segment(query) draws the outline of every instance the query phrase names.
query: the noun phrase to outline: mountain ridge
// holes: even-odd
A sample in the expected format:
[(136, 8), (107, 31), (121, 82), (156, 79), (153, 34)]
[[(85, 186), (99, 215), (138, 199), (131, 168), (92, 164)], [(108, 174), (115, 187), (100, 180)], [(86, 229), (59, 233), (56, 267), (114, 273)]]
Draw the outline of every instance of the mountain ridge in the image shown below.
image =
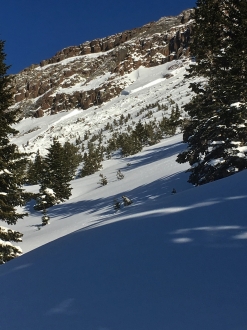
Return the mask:
[[(176, 16), (164, 17), (157, 21), (146, 24), (142, 27), (120, 33), (101, 39), (96, 39), (90, 42), (85, 42), (78, 46), (67, 47), (57, 53), (50, 59), (42, 61), (39, 65), (32, 65), (13, 77), (14, 107), (20, 108), (24, 117), (31, 116), (41, 117), (45, 114), (53, 114), (63, 110), (78, 108), (85, 110), (94, 105), (103, 103), (118, 95), (127, 86), (120, 83), (121, 77), (137, 69), (141, 66), (148, 67), (156, 66), (189, 54), (189, 43), (192, 30), (191, 14), (193, 10), (189, 9)], [(108, 78), (98, 87), (84, 90), (83, 86), (95, 78), (108, 73)], [(60, 92), (59, 88), (66, 88), (74, 86), (81, 87), (72, 93)]]

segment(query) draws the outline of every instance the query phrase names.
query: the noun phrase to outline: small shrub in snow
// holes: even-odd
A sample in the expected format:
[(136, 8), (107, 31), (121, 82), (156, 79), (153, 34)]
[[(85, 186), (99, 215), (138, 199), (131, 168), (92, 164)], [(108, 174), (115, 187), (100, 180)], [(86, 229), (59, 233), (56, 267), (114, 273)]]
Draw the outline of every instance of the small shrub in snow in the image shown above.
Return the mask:
[(106, 176), (105, 177), (102, 173), (98, 176), (100, 176), (100, 181), (97, 183), (100, 184), (102, 186), (104, 186), (108, 184), (108, 182)]
[(121, 202), (119, 200), (115, 199), (114, 202), (113, 207), (114, 205), (114, 210), (117, 211), (121, 208)]
[(47, 215), (47, 212), (45, 208), (44, 208), (43, 212), (42, 221), (42, 226), (44, 226), (48, 224), (49, 224), (50, 217)]
[(124, 174), (120, 171), (122, 170), (118, 170), (117, 173), (117, 178), (118, 180), (122, 180), (124, 178)]
[(131, 205), (133, 203), (131, 199), (130, 199), (126, 196), (122, 196), (123, 202), (125, 207), (126, 206)]

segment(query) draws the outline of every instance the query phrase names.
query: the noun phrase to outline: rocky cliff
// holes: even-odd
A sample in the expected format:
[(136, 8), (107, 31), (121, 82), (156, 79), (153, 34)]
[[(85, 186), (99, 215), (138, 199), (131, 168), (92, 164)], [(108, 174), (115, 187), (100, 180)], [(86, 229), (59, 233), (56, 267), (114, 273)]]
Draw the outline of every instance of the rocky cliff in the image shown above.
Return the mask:
[(13, 86), (15, 106), (21, 108), (24, 116), (34, 115), (38, 117), (48, 114), (53, 114), (63, 110), (75, 108), (87, 109), (91, 106), (105, 102), (117, 95), (131, 82), (131, 72), (142, 66), (148, 67), (162, 64), (189, 54), (189, 43), (192, 32), (193, 24), (191, 18), (192, 10), (187, 10), (174, 17), (164, 17), (156, 22), (152, 22), (141, 27), (101, 39), (97, 39), (90, 42), (85, 42), (78, 46), (71, 46), (60, 51), (50, 59), (42, 61), (39, 65), (32, 65), (13, 77)]

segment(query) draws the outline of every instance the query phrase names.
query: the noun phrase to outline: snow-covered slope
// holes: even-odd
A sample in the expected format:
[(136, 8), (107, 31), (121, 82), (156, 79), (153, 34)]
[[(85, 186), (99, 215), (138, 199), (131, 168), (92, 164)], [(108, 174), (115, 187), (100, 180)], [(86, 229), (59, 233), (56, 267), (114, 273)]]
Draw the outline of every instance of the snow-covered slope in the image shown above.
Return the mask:
[[(176, 163), (177, 154), (185, 148), (180, 133), (172, 137), (166, 138), (154, 146), (144, 148), (143, 152), (123, 159), (117, 152), (110, 160), (104, 160), (102, 170), (90, 176), (72, 181), (72, 196), (69, 201), (51, 208), (49, 212), (51, 219), (51, 225), (40, 230), (41, 218), (41, 212), (34, 212), (32, 202), (28, 207), (29, 217), (19, 221), (13, 228), (21, 231), (24, 235), (23, 241), (20, 245), (24, 253), (50, 241), (93, 223), (102, 222), (102, 218), (113, 218), (113, 200), (127, 194), (133, 200), (135, 205), (143, 204), (149, 199), (153, 200), (158, 197), (164, 198), (170, 195), (173, 187), (179, 192), (193, 187), (187, 183), (188, 174), (183, 173), (189, 168), (187, 164), (181, 165)], [(169, 116), (170, 110), (176, 102), (182, 112), (182, 107), (191, 97), (188, 86), (190, 81), (183, 79), (190, 60), (180, 61), (170, 62), (160, 66), (151, 68), (141, 68), (122, 78), (133, 82), (119, 96), (99, 107), (94, 107), (84, 111), (77, 109), (66, 112), (61, 112), (57, 115), (23, 119), (16, 127), (20, 133), (13, 140), (22, 150), (31, 153), (39, 150), (41, 155), (45, 154), (54, 137), (58, 138), (62, 143), (67, 140), (74, 142), (79, 138), (83, 141), (86, 131), (91, 137), (102, 129), (103, 143), (107, 141), (115, 131), (124, 131), (129, 124), (133, 127), (140, 119), (143, 123), (155, 119), (160, 120), (164, 114)], [(113, 132), (105, 129), (107, 123), (113, 124), (114, 120), (119, 120), (121, 115), (130, 115), (131, 119), (125, 125), (115, 126)], [(100, 188), (98, 183), (100, 172), (107, 176), (108, 186)], [(118, 181), (116, 175), (119, 168), (125, 176), (124, 180)], [(153, 193), (150, 189), (144, 187), (159, 182)], [(158, 109), (157, 104), (164, 104), (169, 110)], [(150, 109), (144, 110), (149, 104), (154, 104), (151, 108), (153, 113), (149, 116)], [(26, 187), (34, 192), (38, 192), (38, 187)], [(80, 222), (73, 214), (81, 213)], [(164, 78), (168, 73), (170, 78)], [(87, 148), (87, 141), (84, 147)], [(104, 204), (100, 201), (104, 199)], [(66, 220), (70, 216), (70, 221)]]
[[(186, 68), (190, 63), (189, 59), (185, 58), (181, 60), (172, 61), (165, 64), (150, 68), (141, 67), (129, 74), (124, 75), (121, 79), (128, 85), (119, 95), (110, 101), (98, 106), (91, 107), (87, 110), (83, 110), (75, 108), (69, 111), (63, 111), (55, 115), (38, 118), (31, 118), (23, 119), (16, 127), (20, 134), (12, 140), (23, 150), (27, 152), (35, 152), (39, 149), (41, 154), (45, 154), (47, 148), (51, 144), (54, 137), (58, 138), (62, 142), (68, 140), (73, 143), (79, 136), (83, 141), (85, 132), (89, 131), (92, 135), (102, 130), (105, 141), (111, 136), (111, 132), (107, 132), (105, 128), (107, 124), (119, 119), (121, 115), (127, 116), (128, 114), (131, 116), (127, 123), (121, 127), (115, 127), (115, 130), (126, 130), (128, 124), (132, 126), (140, 120), (147, 122), (156, 118), (161, 120), (163, 114), (169, 114), (173, 105), (177, 103), (180, 108), (190, 100), (191, 94), (189, 88), (190, 80), (184, 78)], [(168, 107), (168, 111), (158, 110), (157, 103)], [(153, 114), (148, 116), (149, 109), (151, 104), (157, 104), (151, 107)], [(94, 83), (98, 84), (101, 78), (99, 76)], [(149, 107), (145, 112), (144, 107)]]
[[(175, 162), (178, 153), (185, 148), (180, 133), (129, 157), (123, 159), (116, 153), (112, 159), (103, 161), (102, 173), (108, 178), (108, 185), (101, 187), (98, 183), (99, 173), (72, 181), (72, 197), (66, 202), (49, 208), (50, 226), (41, 227), (41, 213), (33, 211), (32, 202), (26, 206), (31, 215), (12, 227), (24, 233), (22, 247), (24, 255), (0, 267), (1, 288), (0, 311), (0, 329), (23, 330), (37, 330), (50, 329), (69, 330), (247, 330), (247, 273), (246, 260), (247, 248), (246, 171), (222, 180), (196, 188), (188, 184), (187, 164), (181, 165)], [(153, 68), (140, 68), (122, 79), (129, 79), (128, 87), (117, 97), (99, 107), (94, 107), (84, 111), (77, 109), (51, 116), (22, 120), (17, 127), (21, 133), (12, 140), (27, 152), (39, 150), (43, 155), (55, 135), (62, 142), (69, 138), (71, 142), (89, 130), (92, 135), (102, 129), (106, 141), (112, 133), (104, 128), (107, 123), (119, 118), (121, 114), (133, 116), (130, 123), (133, 127), (139, 120), (146, 121), (150, 119), (142, 110), (148, 105), (157, 103), (166, 104), (169, 109), (175, 101), (180, 107), (190, 99), (189, 81), (184, 79), (185, 68), (188, 63), (181, 60), (172, 62)], [(115, 211), (112, 204), (115, 199), (121, 200), (123, 194), (134, 200), (132, 204)], [(152, 117), (161, 118), (163, 114), (154, 105)], [(124, 175), (124, 180), (117, 180), (116, 173), (120, 169)], [(116, 131), (127, 129), (124, 125), (115, 127)], [(37, 186), (28, 188), (37, 192)], [(178, 193), (171, 194), (173, 187)]]
[[(247, 198), (246, 187), (247, 171), (204, 186), (165, 196), (166, 189), (176, 183), (176, 188), (186, 178), (177, 174), (168, 177), (165, 160), (163, 166), (164, 177), (147, 183), (150, 172), (146, 171), (146, 164), (152, 160), (146, 153), (136, 159), (139, 172), (143, 174), (143, 185), (129, 190), (127, 194), (133, 198), (134, 203), (115, 214), (110, 210), (112, 197), (121, 186), (119, 182), (97, 189), (95, 184), (86, 185), (87, 181), (81, 186), (82, 191), (89, 190), (87, 200), (84, 195), (54, 210), (55, 220), (39, 232), (43, 237), (47, 235), (56, 228), (63, 228), (66, 223), (88, 224), (83, 228), (28, 253), (0, 267), (1, 285), (0, 316), (2, 329), (23, 330), (35, 329), (84, 330), (149, 330), (153, 329), (190, 330), (245, 330), (247, 323), (247, 272), (246, 261), (247, 245), (246, 206)], [(134, 179), (129, 170), (123, 182), (130, 176)], [(154, 147), (153, 155), (162, 150)]]

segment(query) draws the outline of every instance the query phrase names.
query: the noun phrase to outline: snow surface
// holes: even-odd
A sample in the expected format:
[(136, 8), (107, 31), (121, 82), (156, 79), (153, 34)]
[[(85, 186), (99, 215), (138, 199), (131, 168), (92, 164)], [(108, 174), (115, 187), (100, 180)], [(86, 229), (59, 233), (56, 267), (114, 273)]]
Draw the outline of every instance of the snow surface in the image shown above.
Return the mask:
[[(194, 187), (187, 183), (188, 175), (185, 171), (189, 166), (185, 164), (181, 165), (175, 162), (178, 153), (186, 147), (182, 142), (182, 134), (178, 134), (125, 159), (116, 155), (112, 159), (104, 161), (102, 171), (86, 177), (72, 181), (73, 194), (68, 201), (48, 209), (50, 226), (41, 226), (42, 212), (33, 211), (34, 201), (30, 202), (26, 208), (30, 215), (10, 228), (24, 233), (23, 243), (19, 243), (25, 255), (0, 266), (1, 291), (0, 308), (0, 330), (39, 330), (48, 329), (69, 330), (247, 330), (247, 268), (246, 264), (247, 246), (247, 192), (246, 187), (247, 171), (243, 171), (228, 178), (199, 187)], [(21, 134), (12, 140), (27, 151), (39, 151), (44, 154), (54, 134), (61, 138), (75, 132), (84, 133), (90, 125), (91, 132), (98, 131), (112, 117), (125, 113), (135, 114), (142, 107), (152, 102), (165, 102), (168, 96), (173, 98), (180, 106), (190, 99), (188, 83), (183, 80), (184, 68), (177, 68), (173, 78), (163, 80), (160, 74), (168, 68), (168, 64), (162, 68), (141, 69), (128, 78), (134, 83), (126, 89), (126, 93), (101, 106), (85, 111), (76, 110), (38, 119), (26, 119), (17, 125)], [(115, 198), (121, 201), (124, 194), (134, 202), (116, 212), (113, 206)], [(108, 184), (101, 187), (97, 185), (100, 173), (107, 177)], [(124, 175), (124, 180), (117, 180), (116, 174), (119, 168)], [(28, 190), (37, 191), (39, 186), (31, 186)], [(36, 126), (37, 130), (26, 133)], [(171, 194), (174, 187), (178, 193)], [(179, 84), (174, 90), (177, 79)], [(141, 118), (135, 117), (136, 122)]]
[[(27, 152), (36, 152), (39, 148), (41, 155), (46, 154), (46, 149), (51, 144), (54, 137), (58, 137), (61, 142), (65, 142), (69, 138), (72, 143), (76, 138), (81, 137), (82, 141), (86, 131), (90, 130), (92, 134), (104, 128), (108, 122), (112, 122), (114, 118), (118, 120), (121, 114), (131, 114), (132, 120), (126, 124), (137, 123), (142, 117), (136, 117), (136, 114), (147, 105), (158, 102), (171, 108), (171, 101), (176, 102), (180, 108), (190, 100), (192, 95), (189, 89), (190, 80), (184, 78), (188, 61), (183, 61), (179, 60), (170, 62), (156, 67), (147, 68), (141, 67), (134, 71), (119, 78), (119, 85), (123, 82), (128, 85), (119, 96), (114, 98), (110, 101), (99, 106), (92, 107), (85, 111), (77, 109), (61, 112), (55, 115), (42, 117), (37, 119), (33, 118), (24, 119), (14, 127), (20, 132), (18, 136), (13, 138), (13, 142), (20, 146), (21, 150)], [(106, 74), (90, 81), (89, 85), (98, 87), (102, 82), (109, 78), (109, 73)], [(87, 87), (79, 83), (72, 89), (83, 90)], [(162, 110), (154, 115), (157, 119), (161, 119)], [(163, 78), (167, 73), (172, 75), (169, 79)], [(70, 87), (66, 91), (70, 93)], [(147, 119), (142, 121), (148, 121)]]

